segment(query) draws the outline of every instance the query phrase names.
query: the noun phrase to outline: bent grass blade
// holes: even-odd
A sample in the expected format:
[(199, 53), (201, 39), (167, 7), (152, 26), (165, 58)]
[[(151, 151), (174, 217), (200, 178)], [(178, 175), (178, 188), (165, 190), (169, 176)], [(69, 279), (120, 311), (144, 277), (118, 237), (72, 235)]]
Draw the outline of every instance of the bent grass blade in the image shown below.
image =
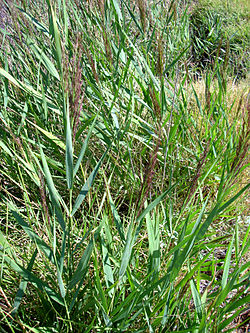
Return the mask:
[(83, 186), (76, 200), (71, 213), (71, 218), (79, 208), (87, 194), (94, 182), (96, 176), (100, 167), (102, 164), (111, 146), (111, 144), (106, 150), (103, 155), (99, 161), (96, 165), (94, 169)]

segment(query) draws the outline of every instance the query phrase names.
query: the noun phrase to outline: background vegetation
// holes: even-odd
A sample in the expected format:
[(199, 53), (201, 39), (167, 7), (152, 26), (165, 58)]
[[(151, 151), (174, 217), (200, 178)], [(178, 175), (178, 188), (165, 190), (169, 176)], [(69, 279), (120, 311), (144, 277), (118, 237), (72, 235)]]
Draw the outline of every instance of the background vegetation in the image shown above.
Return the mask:
[(249, 12), (245, 1), (133, 1), (23, 0), (14, 4), (6, 2), (5, 13), (8, 24), (1, 28), (0, 75), (0, 235), (1, 284), (0, 291), (1, 332), (228, 332), (248, 328), (249, 276), (248, 264), (249, 236), (245, 194), (248, 187), (246, 156), (248, 151), (249, 129), (249, 93), (247, 86), (249, 59)]
[(245, 78), (249, 70), (249, 61), (250, 39), (249, 33), (250, 29), (250, 19), (249, 21), (250, 6), (248, 2), (240, 1), (199, 1), (191, 12), (190, 19), (192, 39), (192, 60), (196, 70), (201, 71), (208, 68), (213, 69), (214, 65), (217, 61), (224, 62), (224, 69), (238, 81), (241, 77)]

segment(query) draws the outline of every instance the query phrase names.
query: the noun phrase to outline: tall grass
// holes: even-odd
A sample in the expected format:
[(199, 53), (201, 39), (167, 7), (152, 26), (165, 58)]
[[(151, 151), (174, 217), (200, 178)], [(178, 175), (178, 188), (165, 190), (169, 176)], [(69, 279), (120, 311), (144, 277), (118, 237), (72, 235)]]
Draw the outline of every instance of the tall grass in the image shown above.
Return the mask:
[(213, 68), (217, 62), (224, 63), (224, 70), (229, 75), (233, 75), (236, 80), (247, 77), (246, 76), (249, 71), (249, 51), (250, 47), (249, 42), (250, 38), (249, 33), (250, 24), (249, 15), (249, 4), (243, 0), (242, 1), (200, 0), (197, 5), (190, 10), (190, 25), (192, 32), (192, 44), (191, 61), (195, 66), (197, 71), (201, 71), (205, 68)]
[(178, 2), (116, 1), (39, 1), (37, 6), (31, 1), (25, 0), (12, 7), (12, 23), (1, 35), (0, 71), (1, 79), (0, 102), (1, 228), (0, 232), (1, 282), (1, 328), (3, 332), (69, 332), (120, 332), (124, 331), (139, 332), (212, 332), (230, 331), (235, 319), (246, 311), (249, 298), (247, 292), (249, 275), (245, 258), (249, 247), (248, 237), (249, 229), (240, 219), (242, 215), (239, 205), (248, 186), (239, 179), (245, 173), (249, 133), (247, 125), (249, 108), (246, 92), (235, 103), (228, 101), (227, 83), (219, 64), (204, 76), (205, 89), (201, 95), (185, 70), (186, 57), (189, 47), (188, 7), (183, 9)]

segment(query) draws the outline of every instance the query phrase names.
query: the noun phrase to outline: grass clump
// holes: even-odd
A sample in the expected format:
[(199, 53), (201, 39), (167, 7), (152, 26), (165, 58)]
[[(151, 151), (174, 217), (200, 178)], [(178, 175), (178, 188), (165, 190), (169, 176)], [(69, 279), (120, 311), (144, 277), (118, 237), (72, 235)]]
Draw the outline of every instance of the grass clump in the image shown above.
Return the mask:
[(249, 70), (249, 54), (250, 46), (249, 42), (250, 38), (249, 33), (250, 29), (249, 10), (249, 3), (242, 1), (200, 1), (191, 9), (190, 22), (192, 33), (192, 61), (195, 65), (198, 71), (214, 67), (217, 62), (224, 63), (225, 70), (228, 74), (237, 78), (245, 78)]
[[(245, 258), (249, 248), (248, 241), (249, 228), (240, 220), (244, 213), (239, 207), (249, 186), (240, 180), (246, 169), (246, 155), (249, 140), (248, 117), (249, 107), (246, 93), (231, 99), (229, 84), (218, 61), (211, 72), (204, 73), (201, 83), (192, 81), (188, 71), (189, 41), (189, 7), (182, 9), (179, 2), (113, 1), (41, 1), (37, 2), (44, 14), (40, 18), (38, 8), (31, 0), (13, 4), (11, 25), (1, 31), (0, 74), (0, 167), (1, 180), (0, 189), (1, 331), (62, 332), (130, 332), (169, 332), (176, 331), (203, 332), (228, 330), (247, 309), (248, 266)], [(237, 325), (244, 326), (244, 319)]]

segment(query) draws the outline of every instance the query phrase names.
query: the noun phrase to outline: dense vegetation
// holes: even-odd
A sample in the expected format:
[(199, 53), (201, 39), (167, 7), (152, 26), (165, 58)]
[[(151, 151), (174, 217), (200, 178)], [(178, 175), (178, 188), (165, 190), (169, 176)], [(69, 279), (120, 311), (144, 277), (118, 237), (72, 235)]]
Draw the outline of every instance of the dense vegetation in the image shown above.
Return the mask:
[(108, 0), (104, 1), (52, 0), (23, 0), (15, 4), (6, 3), (8, 10), (7, 25), (0, 30), (0, 251), (1, 268), (0, 289), (1, 332), (228, 332), (247, 327), (249, 275), (247, 258), (249, 247), (249, 226), (245, 201), (248, 186), (246, 168), (249, 134), (249, 104), (247, 86), (249, 63), (249, 8), (245, 1), (184, 1)]

